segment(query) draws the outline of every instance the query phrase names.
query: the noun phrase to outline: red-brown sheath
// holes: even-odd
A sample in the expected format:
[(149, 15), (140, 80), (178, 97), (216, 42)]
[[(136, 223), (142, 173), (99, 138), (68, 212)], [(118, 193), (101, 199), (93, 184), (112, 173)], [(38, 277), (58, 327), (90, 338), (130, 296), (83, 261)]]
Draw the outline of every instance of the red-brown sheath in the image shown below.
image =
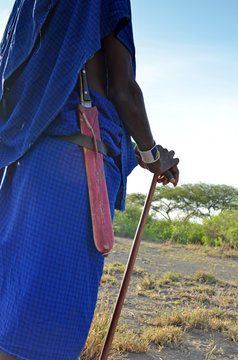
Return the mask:
[[(114, 242), (110, 209), (105, 177), (103, 160), (103, 156), (100, 152), (83, 147), (85, 162), (88, 187), (92, 221), (93, 232), (95, 245), (99, 252), (105, 255), (109, 253), (113, 246), (113, 240)], [(98, 117), (98, 112), (96, 107), (87, 108), (81, 105), (78, 105), (79, 118), (81, 133), (89, 136), (94, 139), (95, 146), (96, 148), (96, 138), (101, 141)]]

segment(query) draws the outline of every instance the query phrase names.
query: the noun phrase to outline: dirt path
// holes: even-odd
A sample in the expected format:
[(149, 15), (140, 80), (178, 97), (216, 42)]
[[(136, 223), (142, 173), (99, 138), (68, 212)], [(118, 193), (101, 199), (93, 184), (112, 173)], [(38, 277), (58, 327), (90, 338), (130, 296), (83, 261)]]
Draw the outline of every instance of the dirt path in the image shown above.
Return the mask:
[[(132, 277), (122, 313), (122, 321), (127, 324), (128, 328), (140, 332), (147, 326), (148, 319), (154, 319), (168, 310), (179, 309), (192, 309), (200, 308), (209, 309), (216, 308), (227, 312), (232, 319), (237, 318), (238, 312), (238, 258), (224, 258), (207, 255), (204, 250), (180, 245), (162, 244), (142, 242), (136, 263), (138, 270)], [(136, 360), (150, 360), (154, 359), (163, 360), (200, 360), (227, 359), (238, 360), (238, 344), (220, 332), (209, 330), (205, 331), (197, 328), (193, 328), (186, 332), (183, 341), (179, 345), (171, 344), (160, 349), (152, 342), (147, 353), (128, 353), (117, 358), (125, 358)], [(106, 269), (110, 269), (111, 264), (117, 262), (126, 264), (132, 241), (127, 239), (121, 239), (117, 238), (112, 252), (106, 260)], [(162, 285), (152, 290), (141, 290), (141, 283), (146, 273), (159, 279), (167, 272), (178, 273), (179, 280)], [(115, 279), (114, 283), (109, 282), (103, 282), (100, 292), (107, 291), (110, 295), (110, 304), (113, 305), (120, 286), (122, 271), (111, 271), (110, 274), (114, 275)], [(201, 284), (193, 279), (194, 273), (201, 271), (213, 273), (215, 280), (210, 284)]]

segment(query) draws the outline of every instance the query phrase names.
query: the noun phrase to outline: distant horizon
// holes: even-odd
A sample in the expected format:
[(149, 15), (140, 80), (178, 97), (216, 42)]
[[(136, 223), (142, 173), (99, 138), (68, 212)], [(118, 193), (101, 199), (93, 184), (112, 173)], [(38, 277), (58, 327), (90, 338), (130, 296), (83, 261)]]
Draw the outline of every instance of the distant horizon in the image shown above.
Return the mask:
[[(161, 0), (151, 0), (149, 4), (141, 0), (131, 0), (137, 63), (137, 80), (143, 92), (147, 111), (154, 137), (157, 142), (170, 149), (174, 149), (180, 160), (180, 183), (195, 183), (222, 184), (238, 187), (238, 172), (236, 165), (238, 126), (238, 49), (237, 45), (238, 31), (238, 26), (236, 18), (238, 11), (238, 1), (230, 0), (226, 2), (219, 0), (192, 2), (188, 0), (172, 0), (168, 3)], [(147, 192), (153, 175), (137, 167), (128, 178), (128, 192)], [(14, 0), (2, 0), (0, 6), (0, 38), (13, 4)]]

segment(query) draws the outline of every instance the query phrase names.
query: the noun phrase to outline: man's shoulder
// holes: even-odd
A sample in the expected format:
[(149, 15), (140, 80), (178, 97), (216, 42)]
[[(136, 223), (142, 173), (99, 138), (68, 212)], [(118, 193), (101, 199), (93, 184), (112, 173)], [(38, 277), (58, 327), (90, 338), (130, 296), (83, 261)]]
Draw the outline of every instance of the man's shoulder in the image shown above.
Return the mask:
[(6, 27), (4, 33), (0, 48), (1, 53), (0, 62), (1, 74), (4, 68), (4, 78), (7, 79), (27, 58), (31, 52), (41, 29), (45, 22), (50, 11), (58, 0), (43, 0), (39, 1), (31, 0), (26, 1), (16, 0), (15, 2)]

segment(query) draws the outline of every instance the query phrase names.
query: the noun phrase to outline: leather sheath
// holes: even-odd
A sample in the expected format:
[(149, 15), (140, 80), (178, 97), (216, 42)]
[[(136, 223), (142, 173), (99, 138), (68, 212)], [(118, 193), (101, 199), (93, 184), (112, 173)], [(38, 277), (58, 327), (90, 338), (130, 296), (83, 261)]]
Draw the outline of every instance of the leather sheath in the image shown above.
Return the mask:
[(94, 149), (90, 149), (87, 147), (83, 147), (85, 162), (88, 187), (93, 231), (95, 245), (99, 252), (101, 252), (104, 256), (108, 254), (112, 248), (114, 240), (111, 215), (107, 190), (104, 170), (103, 157), (102, 153), (99, 152), (98, 145), (101, 141), (97, 107), (94, 106), (89, 108), (78, 104), (78, 119), (81, 131), (81, 133), (91, 138), (94, 145)]

